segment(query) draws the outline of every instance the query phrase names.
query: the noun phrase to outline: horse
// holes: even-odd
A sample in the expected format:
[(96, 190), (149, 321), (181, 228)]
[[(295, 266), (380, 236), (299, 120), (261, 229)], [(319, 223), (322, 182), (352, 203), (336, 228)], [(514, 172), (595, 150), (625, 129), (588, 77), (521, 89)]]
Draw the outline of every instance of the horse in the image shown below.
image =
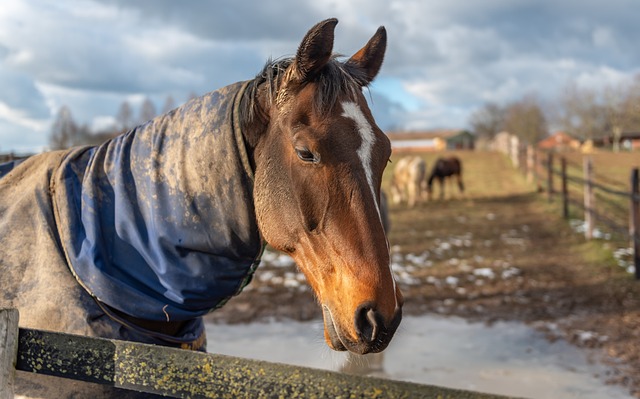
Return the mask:
[(396, 205), (406, 201), (409, 207), (413, 207), (424, 198), (426, 190), (426, 163), (423, 158), (416, 156), (408, 156), (400, 159), (394, 169), (391, 182), (391, 186), (392, 202)]
[(462, 178), (462, 164), (458, 157), (454, 156), (449, 157), (442, 157), (437, 159), (433, 167), (430, 175), (428, 179), (428, 188), (427, 190), (429, 199), (432, 199), (432, 184), (434, 179), (438, 179), (440, 186), (440, 199), (444, 198), (444, 182), (446, 178), (455, 176), (460, 193), (464, 193), (464, 186)]
[[(157, 344), (186, 349), (205, 350), (204, 315), (222, 306), (250, 282), (266, 244), (293, 257), (312, 288), (322, 309), (325, 343), (333, 350), (363, 354), (380, 352), (387, 347), (401, 321), (403, 298), (390, 269), (390, 253), (380, 208), (382, 174), (391, 155), (390, 141), (376, 124), (363, 93), (381, 69), (388, 39), (382, 25), (362, 48), (345, 60), (332, 53), (337, 18), (320, 21), (305, 34), (294, 56), (268, 61), (255, 78), (210, 92), (100, 145), (40, 153), (0, 171), (0, 307), (19, 308), (22, 327)], [(20, 378), (18, 392), (38, 395), (57, 383), (30, 377)], [(65, 395), (83, 396), (79, 383), (65, 382)]]

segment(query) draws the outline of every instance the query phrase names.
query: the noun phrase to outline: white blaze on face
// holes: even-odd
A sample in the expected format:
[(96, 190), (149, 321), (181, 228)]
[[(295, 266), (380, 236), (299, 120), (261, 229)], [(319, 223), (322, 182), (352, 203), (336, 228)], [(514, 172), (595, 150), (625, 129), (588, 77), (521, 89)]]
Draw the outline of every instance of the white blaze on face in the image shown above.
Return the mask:
[[(373, 183), (373, 180), (371, 164), (371, 155), (375, 141), (375, 137), (372, 129), (361, 110), (355, 102), (342, 102), (343, 112), (342, 116), (352, 119), (355, 122), (362, 139), (361, 145), (357, 152), (363, 166), (368, 183), (375, 203), (378, 205)], [(379, 205), (377, 208), (380, 217)]]
[[(381, 225), (382, 221), (380, 206), (378, 203), (374, 188), (371, 161), (371, 155), (375, 141), (375, 137), (371, 125), (369, 124), (361, 110), (355, 102), (342, 102), (343, 113), (342, 116), (353, 120), (356, 124), (359, 133), (362, 139), (361, 145), (357, 152), (364, 169), (368, 184), (378, 212)], [(396, 286), (395, 280), (393, 277), (393, 273), (391, 272), (394, 290), (395, 292)], [(389, 250), (389, 244), (387, 239), (387, 247)]]

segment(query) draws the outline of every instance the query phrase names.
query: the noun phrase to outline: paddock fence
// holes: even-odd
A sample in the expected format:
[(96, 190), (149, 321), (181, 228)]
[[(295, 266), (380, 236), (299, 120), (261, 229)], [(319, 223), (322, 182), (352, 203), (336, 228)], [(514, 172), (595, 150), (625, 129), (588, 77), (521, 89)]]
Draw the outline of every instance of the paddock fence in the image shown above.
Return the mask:
[(633, 267), (636, 279), (640, 280), (640, 191), (638, 167), (632, 167), (628, 172), (628, 184), (607, 176), (604, 172), (600, 173), (590, 154), (542, 152), (530, 146), (519, 150), (517, 157), (511, 157), (515, 165), (524, 173), (528, 181), (536, 185), (539, 191), (545, 193), (549, 202), (560, 201), (563, 218), (582, 221), (582, 225), (576, 227), (584, 231), (585, 239), (604, 238), (624, 245), (628, 243), (631, 259), (630, 263)]
[(13, 398), (16, 371), (50, 375), (64, 379), (70, 379), (106, 385), (129, 390), (179, 398), (402, 398), (501, 399), (506, 397), (501, 396), (378, 378), (345, 374), (336, 372), (198, 352), (130, 342), (74, 335), (23, 328), (18, 327), (18, 311), (14, 309), (0, 309), (0, 399)]

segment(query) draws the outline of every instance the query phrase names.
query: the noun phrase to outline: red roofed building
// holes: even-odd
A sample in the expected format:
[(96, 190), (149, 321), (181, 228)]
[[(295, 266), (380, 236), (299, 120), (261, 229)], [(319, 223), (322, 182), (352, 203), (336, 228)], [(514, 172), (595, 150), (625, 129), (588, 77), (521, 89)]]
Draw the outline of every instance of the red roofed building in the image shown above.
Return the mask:
[(537, 143), (537, 148), (543, 150), (553, 151), (557, 151), (578, 150), (580, 147), (580, 141), (571, 137), (567, 134), (563, 132), (557, 132), (542, 140)]

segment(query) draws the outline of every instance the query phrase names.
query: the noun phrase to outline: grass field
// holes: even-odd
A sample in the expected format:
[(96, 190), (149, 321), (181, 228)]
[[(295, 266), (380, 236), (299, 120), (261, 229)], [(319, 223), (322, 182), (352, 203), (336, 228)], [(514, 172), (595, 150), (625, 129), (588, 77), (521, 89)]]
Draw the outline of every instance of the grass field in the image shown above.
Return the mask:
[[(453, 181), (448, 182), (446, 190), (448, 199), (471, 201), (492, 198), (506, 198), (535, 192), (540, 188), (547, 189), (546, 171), (539, 171), (540, 176), (537, 182), (528, 182), (523, 173), (514, 173), (514, 168), (510, 160), (503, 154), (484, 151), (443, 152), (410, 153), (422, 157), (427, 163), (428, 172), (438, 157), (448, 155), (457, 155), (463, 163), (463, 172), (466, 191), (464, 196), (460, 196)], [(628, 234), (630, 203), (629, 197), (608, 193), (596, 187), (595, 192), (596, 232), (597, 237), (606, 239), (612, 246), (625, 249), (630, 241)], [(589, 155), (592, 159), (594, 182), (619, 192), (630, 192), (630, 177), (632, 168), (640, 168), (640, 153), (623, 152), (619, 153), (607, 152), (600, 152)], [(573, 179), (568, 184), (570, 202), (569, 209), (569, 219), (576, 230), (581, 231), (584, 218), (584, 184), (576, 180), (584, 179), (583, 162), (583, 154), (575, 152), (555, 154), (554, 170), (560, 171), (560, 157), (566, 157), (568, 176)], [(388, 190), (394, 166), (401, 157), (409, 153), (396, 153), (392, 158), (383, 178), (383, 189)], [(562, 216), (562, 199), (558, 193), (551, 202), (546, 204), (550, 213)], [(554, 176), (554, 188), (557, 193), (561, 191), (561, 180), (559, 176)], [(434, 183), (434, 199), (440, 194), (438, 184)], [(541, 194), (540, 198), (545, 199), (547, 194)], [(546, 165), (546, 158), (539, 162)], [(622, 254), (628, 258), (630, 254)]]
[[(452, 151), (448, 152), (428, 152), (411, 154), (421, 156), (427, 163), (428, 173), (438, 157), (454, 155), (462, 161), (465, 187), (465, 197), (475, 199), (499, 196), (517, 195), (534, 190), (534, 186), (527, 184), (526, 180), (522, 175), (515, 173), (510, 161), (505, 155), (494, 152), (482, 151)], [(400, 153), (392, 155), (391, 162), (386, 169), (383, 179), (383, 188), (388, 189), (394, 167), (398, 160), (407, 154)], [(458, 190), (451, 181), (447, 183), (447, 195), (453, 194), (454, 197), (460, 197), (457, 192)], [(434, 182), (434, 196), (439, 196), (439, 188), (437, 182)]]

